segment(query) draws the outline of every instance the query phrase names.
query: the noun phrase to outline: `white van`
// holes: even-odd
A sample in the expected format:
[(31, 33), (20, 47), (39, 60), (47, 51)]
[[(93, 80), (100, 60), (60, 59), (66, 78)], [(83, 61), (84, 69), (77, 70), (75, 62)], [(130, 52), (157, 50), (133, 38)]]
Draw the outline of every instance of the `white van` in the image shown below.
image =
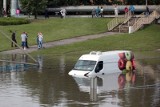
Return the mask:
[(77, 62), (74, 67), (69, 73), (69, 75), (76, 77), (94, 77), (102, 75), (106, 75), (112, 73), (122, 72), (119, 68), (118, 66), (118, 62), (120, 58), (120, 54), (123, 53), (131, 53), (130, 51), (124, 50), (117, 50), (115, 51), (111, 51), (103, 52), (97, 51), (93, 51), (88, 54), (85, 54), (81, 56)]

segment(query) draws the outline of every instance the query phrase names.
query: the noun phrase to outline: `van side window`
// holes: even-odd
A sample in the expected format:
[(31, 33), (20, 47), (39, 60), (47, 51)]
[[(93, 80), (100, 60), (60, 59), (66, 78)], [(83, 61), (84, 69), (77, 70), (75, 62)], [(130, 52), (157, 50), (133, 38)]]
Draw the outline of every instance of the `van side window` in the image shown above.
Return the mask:
[(95, 73), (97, 73), (101, 70), (103, 69), (103, 61), (99, 61), (95, 69)]

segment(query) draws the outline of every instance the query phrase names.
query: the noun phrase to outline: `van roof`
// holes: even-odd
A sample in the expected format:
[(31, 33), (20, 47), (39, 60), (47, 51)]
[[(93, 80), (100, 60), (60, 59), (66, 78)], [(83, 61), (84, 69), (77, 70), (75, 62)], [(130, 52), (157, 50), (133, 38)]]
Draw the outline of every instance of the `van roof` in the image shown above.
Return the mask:
[(92, 51), (88, 54), (93, 55), (110, 55), (119, 53), (128, 52), (130, 51), (127, 50), (116, 50), (112, 51), (108, 51), (104, 52), (98, 51)]
[(104, 56), (108, 56), (116, 54), (126, 52), (130, 52), (127, 50), (117, 50), (113, 51), (108, 51), (104, 52), (96, 51), (92, 51), (88, 54), (85, 54), (80, 57), (79, 60), (89, 60), (98, 61), (99, 58)]

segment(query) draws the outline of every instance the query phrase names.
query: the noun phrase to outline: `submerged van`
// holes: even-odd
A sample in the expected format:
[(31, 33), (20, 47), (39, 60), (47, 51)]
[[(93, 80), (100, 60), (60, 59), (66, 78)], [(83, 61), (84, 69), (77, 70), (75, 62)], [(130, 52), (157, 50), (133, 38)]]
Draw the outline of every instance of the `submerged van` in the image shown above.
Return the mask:
[(102, 75), (106, 75), (112, 73), (122, 72), (123, 69), (126, 69), (126, 65), (127, 60), (131, 60), (128, 66), (127, 67), (128, 69), (132, 70), (133, 66), (132, 61), (133, 63), (133, 53), (131, 51), (123, 50), (118, 50), (114, 51), (106, 51), (108, 52), (93, 51), (88, 54), (85, 54), (80, 57), (74, 67), (68, 74), (74, 77), (94, 77)]

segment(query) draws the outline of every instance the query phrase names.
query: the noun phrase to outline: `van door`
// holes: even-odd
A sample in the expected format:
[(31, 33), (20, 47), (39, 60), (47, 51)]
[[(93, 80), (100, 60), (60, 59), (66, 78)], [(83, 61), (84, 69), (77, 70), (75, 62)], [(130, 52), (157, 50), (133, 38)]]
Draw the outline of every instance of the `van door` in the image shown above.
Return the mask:
[(101, 72), (99, 71), (103, 69), (103, 61), (99, 61), (97, 64), (96, 68), (95, 69), (95, 73)]

